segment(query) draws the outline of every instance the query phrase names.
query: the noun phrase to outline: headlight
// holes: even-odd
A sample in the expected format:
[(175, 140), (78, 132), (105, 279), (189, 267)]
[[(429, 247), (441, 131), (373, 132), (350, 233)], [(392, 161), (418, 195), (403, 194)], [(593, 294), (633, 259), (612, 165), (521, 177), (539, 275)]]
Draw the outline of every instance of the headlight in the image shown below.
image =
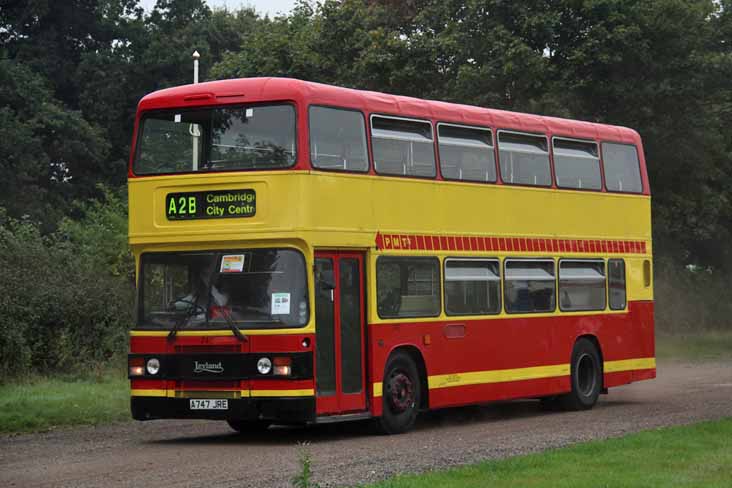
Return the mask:
[(144, 374), (144, 359), (141, 357), (133, 357), (128, 359), (128, 371), (130, 377), (143, 376)]
[(155, 375), (159, 372), (160, 368), (160, 361), (156, 358), (152, 358), (147, 360), (146, 366), (147, 372), (151, 375)]
[(269, 374), (272, 368), (272, 363), (270, 359), (266, 357), (263, 357), (258, 360), (257, 365), (257, 369), (260, 374), (264, 375)]

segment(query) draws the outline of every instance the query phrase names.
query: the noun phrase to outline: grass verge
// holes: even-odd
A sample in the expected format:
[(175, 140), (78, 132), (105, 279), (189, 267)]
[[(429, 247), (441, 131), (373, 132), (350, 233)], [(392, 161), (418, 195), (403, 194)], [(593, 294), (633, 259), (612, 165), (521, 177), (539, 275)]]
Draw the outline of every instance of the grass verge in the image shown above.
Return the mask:
[(465, 467), (419, 475), (402, 476), (368, 487), (375, 488), (407, 488), (428, 486), (432, 488), (526, 487), (530, 488), (619, 487), (663, 487), (672, 486), (695, 487), (730, 487), (730, 467), (732, 463), (732, 418), (719, 421), (706, 422), (690, 426), (667, 428), (643, 432), (620, 438), (579, 444), (571, 447), (497, 461), (491, 461)]
[(116, 372), (89, 379), (62, 379), (38, 378), (19, 383), (0, 384), (0, 434), (48, 430), (61, 426), (93, 424), (129, 419), (129, 383), (123, 373)]
[(685, 334), (681, 333), (666, 333), (659, 331), (656, 338), (656, 356), (660, 359), (700, 361), (732, 360), (732, 332), (706, 332)]

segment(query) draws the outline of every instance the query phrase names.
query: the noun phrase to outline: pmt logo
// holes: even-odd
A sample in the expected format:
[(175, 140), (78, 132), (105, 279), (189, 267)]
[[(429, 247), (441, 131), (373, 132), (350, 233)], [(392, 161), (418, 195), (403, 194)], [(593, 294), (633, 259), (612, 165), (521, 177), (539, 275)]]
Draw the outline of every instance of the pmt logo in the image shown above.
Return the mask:
[(194, 373), (201, 373), (205, 372), (217, 374), (223, 373), (224, 369), (221, 362), (214, 363), (194, 361)]

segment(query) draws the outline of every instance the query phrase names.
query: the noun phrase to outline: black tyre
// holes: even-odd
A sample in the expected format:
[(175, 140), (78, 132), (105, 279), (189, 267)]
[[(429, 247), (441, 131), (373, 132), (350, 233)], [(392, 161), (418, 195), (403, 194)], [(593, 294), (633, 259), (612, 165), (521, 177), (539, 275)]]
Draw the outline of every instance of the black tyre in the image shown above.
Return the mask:
[(259, 420), (250, 421), (234, 420), (227, 420), (227, 422), (231, 428), (240, 434), (256, 433), (263, 432), (271, 425), (271, 421)]
[(584, 410), (591, 409), (596, 403), (603, 386), (602, 365), (597, 347), (589, 339), (581, 338), (574, 344), (571, 360), (571, 392), (558, 398), (561, 407), (567, 410)]
[(418, 371), (413, 359), (407, 353), (397, 352), (390, 357), (386, 365), (382, 388), (382, 394), (383, 410), (382, 415), (378, 420), (378, 425), (381, 432), (387, 434), (398, 434), (408, 431), (413, 427), (417, 417), (421, 398), (421, 384)]

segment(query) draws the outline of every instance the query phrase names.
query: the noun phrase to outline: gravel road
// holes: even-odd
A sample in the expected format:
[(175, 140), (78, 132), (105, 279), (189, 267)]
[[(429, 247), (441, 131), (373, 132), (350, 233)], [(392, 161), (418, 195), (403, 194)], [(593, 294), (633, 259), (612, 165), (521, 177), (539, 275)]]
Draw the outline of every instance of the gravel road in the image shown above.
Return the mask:
[(145, 486), (264, 487), (289, 486), (289, 480), (299, 467), (297, 461), (304, 441), (312, 458), (316, 481), (324, 486), (342, 486), (379, 480), (398, 473), (415, 472), (532, 452), (592, 439), (612, 437), (650, 428), (732, 416), (732, 364), (663, 362), (658, 365), (658, 379), (612, 389), (591, 412), (549, 413), (541, 411), (537, 401), (508, 402), (478, 407), (451, 409), (424, 415), (413, 432), (398, 436), (378, 436), (370, 434), (369, 426), (362, 423), (330, 425), (307, 428), (275, 428), (254, 437), (235, 436), (224, 423), (201, 421), (164, 421), (119, 423), (95, 428), (89, 427), (38, 434), (0, 437), (0, 487), (141, 487)]

